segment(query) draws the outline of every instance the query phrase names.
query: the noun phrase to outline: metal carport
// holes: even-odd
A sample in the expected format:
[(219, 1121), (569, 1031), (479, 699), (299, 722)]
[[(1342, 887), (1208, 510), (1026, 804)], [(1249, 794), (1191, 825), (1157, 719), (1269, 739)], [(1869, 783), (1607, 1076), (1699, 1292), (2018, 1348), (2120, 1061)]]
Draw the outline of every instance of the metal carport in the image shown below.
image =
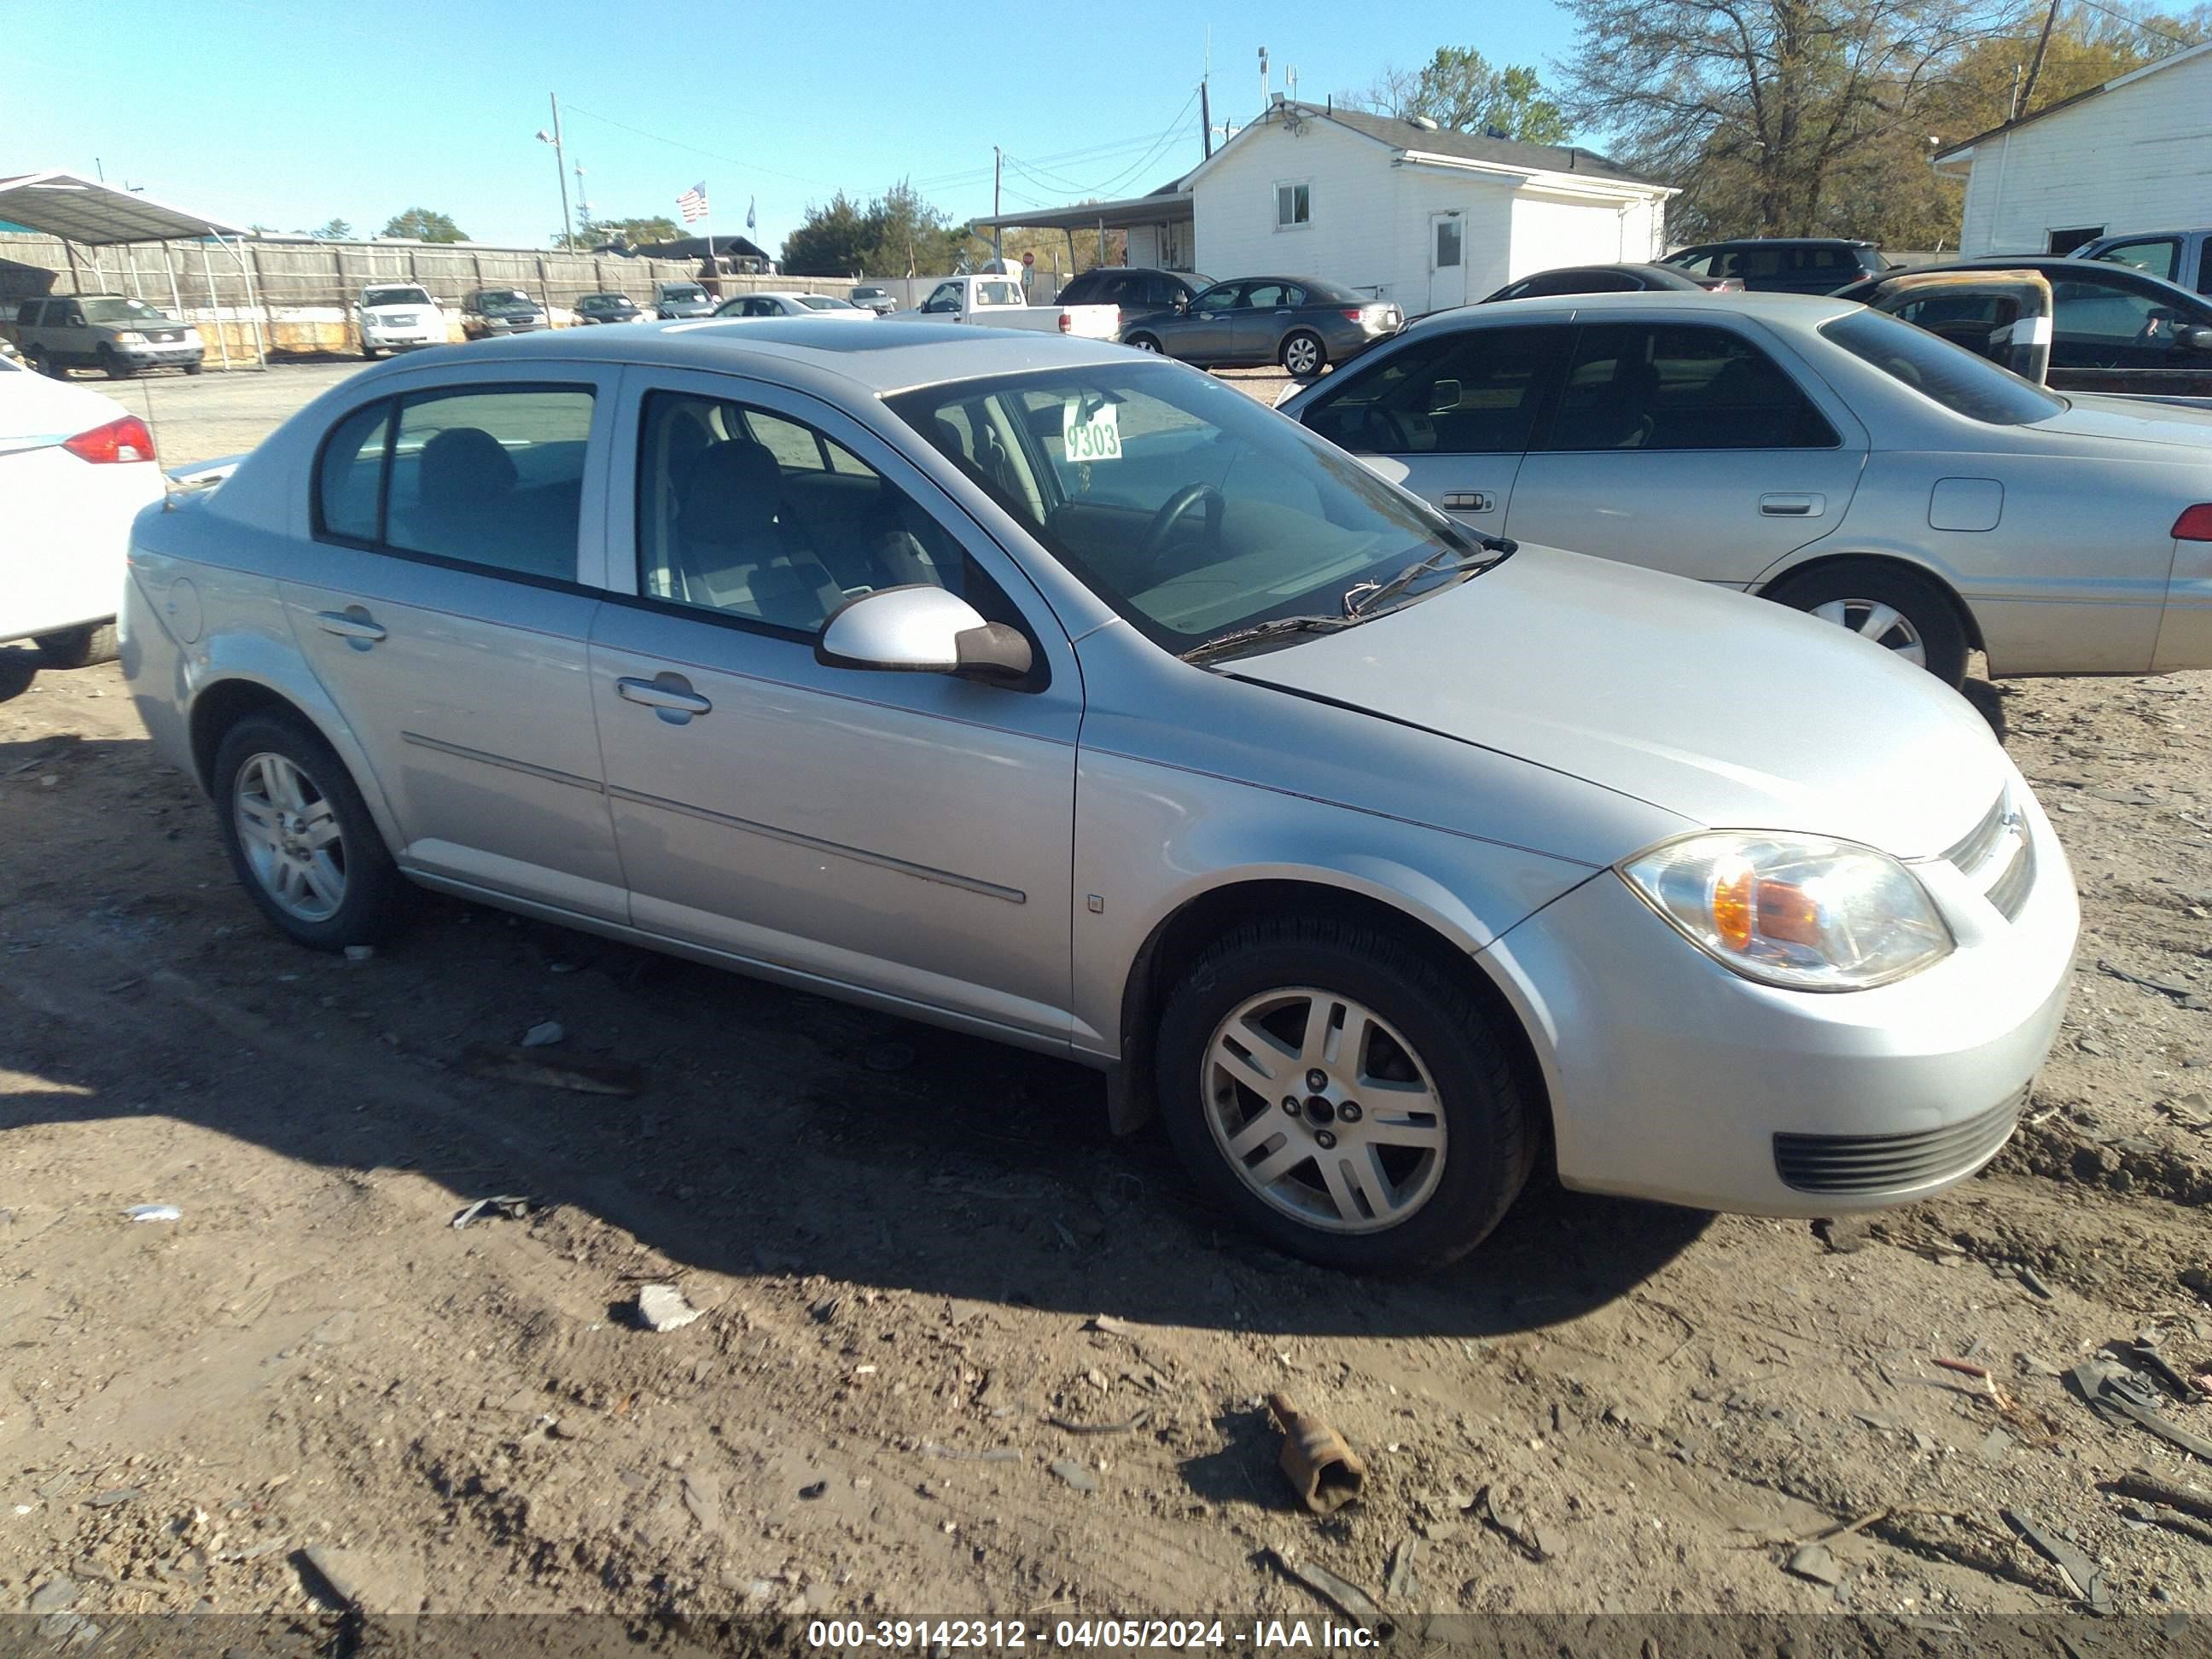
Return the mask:
[[(210, 240), (234, 260), (244, 280), (257, 362), (266, 368), (266, 342), (252, 271), (241, 246), (249, 231), (209, 216), (168, 205), (136, 191), (119, 190), (58, 169), (0, 179), (0, 219), (62, 240), (70, 255), (73, 278), (77, 248), (85, 250), (96, 289), (102, 276), (97, 249), (158, 242), (178, 318), (185, 320), (170, 244), (180, 241), (198, 243), (211, 306), (216, 287), (209, 249)], [(223, 367), (230, 367), (228, 344), (217, 304), (215, 328)]]

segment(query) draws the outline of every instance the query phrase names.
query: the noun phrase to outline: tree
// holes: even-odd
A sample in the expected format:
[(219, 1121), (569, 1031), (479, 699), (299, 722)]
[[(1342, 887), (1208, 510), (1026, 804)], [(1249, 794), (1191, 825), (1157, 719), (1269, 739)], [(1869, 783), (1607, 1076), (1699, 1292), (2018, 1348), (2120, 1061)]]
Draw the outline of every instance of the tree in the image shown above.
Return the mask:
[(1571, 133), (1559, 105), (1542, 96), (1537, 71), (1528, 66), (1494, 67), (1474, 48), (1441, 47), (1428, 64), (1405, 83), (1402, 94), (1389, 107), (1400, 116), (1425, 115), (1447, 130), (1480, 133), (1489, 132), (1528, 143), (1554, 145), (1565, 143)]
[(810, 205), (801, 225), (785, 240), (781, 266), (788, 274), (821, 276), (927, 274), (951, 270), (964, 252), (973, 259), (978, 241), (902, 180), (863, 207), (841, 191), (824, 206)]
[(319, 239), (341, 240), (351, 239), (355, 234), (349, 222), (343, 218), (334, 216), (309, 234)]
[(418, 207), (412, 207), (389, 220), (379, 234), (390, 238), (408, 238), (432, 243), (455, 243), (469, 240), (447, 215)]
[(595, 218), (583, 222), (573, 234), (563, 233), (553, 238), (555, 246), (590, 249), (612, 245), (631, 247), (675, 241), (684, 234), (673, 220), (664, 215), (617, 218)]

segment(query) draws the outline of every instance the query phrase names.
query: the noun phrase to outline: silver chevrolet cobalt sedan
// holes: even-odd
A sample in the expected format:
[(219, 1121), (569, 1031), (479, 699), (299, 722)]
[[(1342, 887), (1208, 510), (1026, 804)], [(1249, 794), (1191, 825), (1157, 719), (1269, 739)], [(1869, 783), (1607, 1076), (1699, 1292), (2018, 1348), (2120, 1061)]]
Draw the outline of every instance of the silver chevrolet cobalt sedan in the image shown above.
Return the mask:
[(1982, 720), (1936, 679), (1849, 632), (1740, 593), (1471, 532), (1234, 389), (1179, 364), (1077, 340), (918, 324), (893, 331), (789, 320), (540, 334), (388, 363), (353, 376), (284, 424), (223, 483), (137, 520), (124, 629), (125, 672), (154, 742), (206, 788), (238, 878), (277, 929), (321, 949), (378, 938), (409, 882), (1097, 1066), (1118, 1128), (1158, 1113), (1200, 1187), (1282, 1249), (1351, 1269), (1413, 1269), (1458, 1256), (1494, 1228), (1547, 1149), (1571, 1187), (1766, 1214), (1830, 1213), (1922, 1196), (1976, 1170), (2004, 1143), (2060, 1019), (2078, 921), (2072, 878), (2042, 811)]

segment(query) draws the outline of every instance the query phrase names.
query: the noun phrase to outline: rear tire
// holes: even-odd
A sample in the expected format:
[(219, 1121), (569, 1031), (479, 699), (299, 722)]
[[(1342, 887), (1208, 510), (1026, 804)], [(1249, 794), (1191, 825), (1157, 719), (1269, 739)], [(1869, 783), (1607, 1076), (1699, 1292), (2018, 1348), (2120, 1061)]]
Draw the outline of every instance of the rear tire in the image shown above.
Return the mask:
[(1764, 591), (1763, 597), (1848, 628), (1875, 642), (1884, 644), (1955, 689), (1964, 679), (1969, 640), (1955, 601), (1936, 580), (1896, 565), (1864, 559), (1836, 562), (1794, 580), (1787, 577)]
[(1279, 362), (1285, 372), (1298, 380), (1310, 380), (1318, 376), (1327, 366), (1328, 359), (1326, 345), (1319, 336), (1309, 331), (1299, 330), (1284, 338), (1279, 351)]
[(34, 371), (45, 376), (57, 380), (67, 380), (67, 371), (48, 353), (42, 350), (29, 353), (27, 360)]
[(1138, 333), (1128, 337), (1124, 343), (1134, 349), (1146, 353), (1158, 354), (1162, 350), (1158, 337), (1144, 333)]
[(314, 949), (337, 951), (350, 944), (374, 944), (388, 935), (398, 920), (405, 886), (355, 783), (333, 749), (295, 715), (250, 714), (229, 729), (218, 749), (210, 784), (222, 842), (236, 878), (270, 921), (295, 941)]
[(35, 636), (34, 641), (48, 666), (63, 669), (76, 669), (114, 659), (119, 653), (116, 624), (111, 621), (85, 625)]
[(1277, 1249), (1327, 1267), (1394, 1273), (1438, 1267), (1471, 1250), (1495, 1228), (1527, 1182), (1539, 1140), (1491, 1011), (1459, 977), (1480, 971), (1468, 964), (1450, 975), (1384, 932), (1365, 926), (1295, 916), (1247, 923), (1218, 939), (1192, 963), (1166, 1003), (1157, 1043), (1157, 1085), (1166, 1129), (1194, 1182)]

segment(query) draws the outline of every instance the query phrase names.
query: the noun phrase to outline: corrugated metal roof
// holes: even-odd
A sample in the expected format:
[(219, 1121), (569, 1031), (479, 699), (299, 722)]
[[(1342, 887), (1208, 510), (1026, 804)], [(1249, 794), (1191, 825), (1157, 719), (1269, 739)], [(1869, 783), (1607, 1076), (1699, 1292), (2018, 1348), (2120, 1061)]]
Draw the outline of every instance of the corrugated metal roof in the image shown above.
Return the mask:
[(107, 246), (134, 242), (191, 240), (209, 235), (245, 238), (250, 231), (215, 217), (171, 206), (137, 191), (120, 190), (59, 171), (50, 171), (0, 179), (0, 218), (81, 245)]

